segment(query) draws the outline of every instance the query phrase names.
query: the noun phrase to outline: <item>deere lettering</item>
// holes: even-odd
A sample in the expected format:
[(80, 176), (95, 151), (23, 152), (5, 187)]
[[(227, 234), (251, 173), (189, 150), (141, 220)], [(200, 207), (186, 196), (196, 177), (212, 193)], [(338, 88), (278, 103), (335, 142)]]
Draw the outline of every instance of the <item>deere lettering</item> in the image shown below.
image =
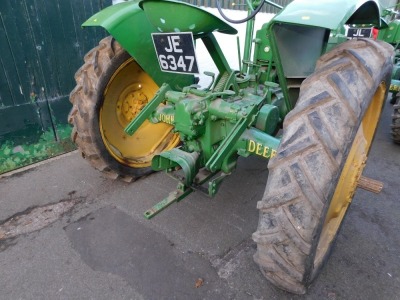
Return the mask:
[(165, 123), (173, 125), (174, 123), (174, 115), (171, 115), (161, 114), (158, 116), (158, 120)]
[(258, 143), (252, 140), (249, 140), (248, 143), (247, 147), (247, 151), (266, 158), (271, 158), (275, 156), (277, 152), (273, 149), (260, 143)]

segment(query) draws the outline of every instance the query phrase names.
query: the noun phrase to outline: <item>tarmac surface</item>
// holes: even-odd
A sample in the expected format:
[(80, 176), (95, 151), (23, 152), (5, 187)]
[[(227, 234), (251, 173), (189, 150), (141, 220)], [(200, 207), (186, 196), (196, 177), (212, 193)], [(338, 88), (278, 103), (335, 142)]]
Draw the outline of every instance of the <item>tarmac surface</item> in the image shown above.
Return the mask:
[(279, 290), (263, 278), (252, 258), (256, 247), (250, 236), (256, 230), (258, 219), (256, 203), (262, 196), (268, 174), (266, 161), (256, 157), (240, 160), (238, 170), (224, 182), (216, 197), (211, 199), (197, 192), (150, 220), (143, 218), (143, 212), (159, 201), (175, 188), (176, 182), (163, 173), (156, 173), (130, 184), (106, 179), (83, 160), (77, 151), (18, 172), (3, 175), (0, 180), (0, 299), (395, 299), (400, 299), (400, 146), (392, 143), (389, 131), (392, 106), (386, 102), (383, 114), (364, 175), (384, 182), (384, 189), (379, 195), (358, 189), (332, 254), (327, 264), (306, 295), (298, 296)]

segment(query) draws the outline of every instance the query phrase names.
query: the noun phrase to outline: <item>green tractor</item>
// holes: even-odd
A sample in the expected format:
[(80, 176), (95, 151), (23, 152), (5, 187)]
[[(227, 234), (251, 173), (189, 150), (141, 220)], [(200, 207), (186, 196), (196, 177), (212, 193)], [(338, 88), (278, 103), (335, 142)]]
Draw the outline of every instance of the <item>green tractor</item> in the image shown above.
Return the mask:
[[(180, 201), (195, 190), (214, 196), (224, 179), (234, 171), (239, 157), (260, 156), (268, 164), (269, 174), (264, 195), (257, 205), (260, 214), (258, 228), (252, 236), (258, 247), (254, 259), (267, 279), (280, 288), (295, 293), (303, 294), (326, 261), (354, 194), (361, 176), (390, 85), (394, 52), (390, 44), (363, 37), (363, 30), (345, 31), (348, 26), (381, 26), (380, 7), (376, 1), (354, 0), (319, 1), (301, 0), (293, 1), (271, 20), (255, 31), (254, 18), (264, 4), (282, 8), (272, 1), (248, 1), (248, 17), (242, 20), (231, 20), (221, 12), (229, 22), (247, 22), (247, 27), (243, 55), (237, 51), (241, 64), (239, 70), (232, 70), (214, 35), (214, 31), (234, 36), (238, 32), (228, 23), (200, 8), (177, 1), (143, 0), (122, 3), (109, 7), (90, 18), (83, 26), (101, 26), (111, 34), (85, 56), (85, 63), (76, 73), (76, 87), (71, 94), (72, 109), (69, 116), (73, 129), (72, 137), (87, 162), (111, 178), (129, 181), (162, 169), (178, 180), (177, 189), (143, 214), (149, 219), (172, 203)], [(204, 72), (213, 81), (208, 88), (198, 87), (196, 76), (199, 71), (194, 44), (199, 40), (203, 42), (219, 73)]]
[(395, 47), (395, 55), (394, 66), (392, 74), (392, 80), (390, 88), (390, 92), (392, 93), (391, 104), (394, 104), (393, 109), (392, 121), (391, 130), (393, 141), (396, 143), (400, 143), (400, 98), (398, 94), (400, 91), (400, 20), (396, 18), (400, 13), (393, 8), (384, 10), (383, 15), (388, 25), (381, 30), (380, 30), (378, 38), (389, 43)]

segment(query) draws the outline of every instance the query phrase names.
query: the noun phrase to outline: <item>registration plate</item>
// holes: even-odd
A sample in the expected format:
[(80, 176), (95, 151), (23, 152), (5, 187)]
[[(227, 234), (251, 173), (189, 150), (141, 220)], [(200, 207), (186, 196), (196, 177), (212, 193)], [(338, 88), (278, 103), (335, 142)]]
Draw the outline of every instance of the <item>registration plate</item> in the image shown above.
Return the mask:
[(372, 35), (372, 28), (348, 28), (347, 33), (347, 37), (352, 39), (357, 38), (370, 38)]
[(152, 37), (154, 44), (160, 67), (163, 72), (194, 74), (198, 74), (199, 72), (198, 66), (195, 54), (193, 36), (191, 32), (185, 32), (183, 33), (153, 33)]

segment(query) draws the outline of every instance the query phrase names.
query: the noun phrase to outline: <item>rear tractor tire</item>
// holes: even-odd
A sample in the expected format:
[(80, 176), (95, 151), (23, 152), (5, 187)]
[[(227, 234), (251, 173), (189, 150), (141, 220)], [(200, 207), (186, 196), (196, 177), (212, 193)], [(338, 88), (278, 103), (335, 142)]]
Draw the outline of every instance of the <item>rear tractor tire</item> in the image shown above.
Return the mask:
[(269, 163), (269, 174), (265, 192), (262, 200), (257, 203), (260, 214), (258, 228), (252, 237), (257, 243), (257, 251), (254, 258), (266, 278), (278, 287), (293, 293), (303, 294), (326, 261), (356, 189), (358, 180), (361, 176), (387, 94), (390, 83), (393, 50), (391, 46), (383, 42), (370, 40), (353, 40), (344, 43), (324, 55), (318, 60), (315, 72), (302, 83), (297, 104), (284, 120), (282, 140), (276, 155)]
[(73, 125), (72, 140), (76, 143), (84, 158), (94, 167), (113, 179), (120, 178), (128, 182), (151, 172), (151, 160), (154, 155), (173, 148), (179, 143), (179, 137), (172, 132), (172, 126), (163, 123), (153, 124), (146, 121), (131, 137), (124, 133), (124, 129), (129, 123), (153, 97), (158, 87), (152, 79), (119, 44), (111, 36), (101, 40), (98, 46), (91, 50), (84, 58), (85, 64), (75, 73), (76, 86), (69, 97), (73, 107), (69, 115), (69, 122)]

